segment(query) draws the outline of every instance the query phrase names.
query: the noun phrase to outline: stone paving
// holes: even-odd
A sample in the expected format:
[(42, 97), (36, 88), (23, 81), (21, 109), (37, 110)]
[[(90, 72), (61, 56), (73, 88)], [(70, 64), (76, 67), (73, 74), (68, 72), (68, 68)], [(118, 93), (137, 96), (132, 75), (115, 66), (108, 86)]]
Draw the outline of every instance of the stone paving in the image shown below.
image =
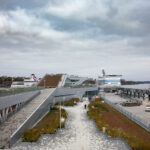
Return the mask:
[(36, 97), (31, 101), (27, 104), (21, 109), (5, 121), (5, 122), (0, 125), (0, 147), (4, 146), (4, 145), (8, 146), (8, 141), (10, 137), (20, 126), (31, 114), (31, 113), (35, 111), (37, 107), (41, 104), (52, 91), (54, 89), (46, 89), (41, 91), (41, 94)]
[(21, 142), (21, 140), (12, 147), (13, 150), (125, 150), (130, 148), (125, 144), (126, 143), (122, 140), (109, 138), (104, 134), (98, 130), (95, 124), (92, 120), (89, 120), (86, 111), (88, 111), (84, 109), (84, 105), (88, 103), (88, 101), (83, 101), (85, 102), (80, 103), (76, 106), (72, 107), (65, 107), (66, 110), (68, 114), (68, 116), (65, 127), (64, 129), (58, 130), (56, 134), (50, 135), (51, 134), (42, 135), (39, 140), (35, 143)]

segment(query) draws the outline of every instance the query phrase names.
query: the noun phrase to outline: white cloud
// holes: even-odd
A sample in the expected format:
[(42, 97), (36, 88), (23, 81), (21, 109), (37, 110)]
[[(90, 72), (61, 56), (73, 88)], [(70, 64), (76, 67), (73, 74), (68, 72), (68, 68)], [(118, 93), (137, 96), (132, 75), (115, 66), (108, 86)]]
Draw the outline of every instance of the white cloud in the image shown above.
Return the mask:
[[(96, 77), (102, 68), (105, 68), (108, 73), (116, 73), (125, 75), (125, 78), (132, 79), (142, 79), (149, 80), (150, 70), (149, 72), (150, 58), (149, 44), (150, 36), (148, 26), (149, 25), (147, 11), (145, 8), (150, 8), (150, 3), (146, 0), (144, 2), (141, 0), (127, 0), (123, 1), (117, 0), (81, 0), (83, 1), (75, 0), (74, 1), (68, 0), (54, 0), (56, 1), (51, 1), (40, 8), (29, 9), (18, 6), (14, 9), (0, 10), (0, 51), (1, 55), (0, 64), (1, 74), (27, 75), (34, 72), (43, 75), (47, 72), (52, 73), (67, 73), (92, 76)], [(138, 12), (141, 11), (141, 15), (137, 16), (132, 14)], [(141, 22), (141, 17), (143, 13), (144, 22)], [(141, 68), (142, 72), (138, 69)]]
[(35, 35), (44, 38), (64, 38), (68, 35), (67, 34), (57, 31), (53, 29), (52, 28), (49, 21), (45, 20), (46, 19), (38, 18), (35, 14), (29, 13), (25, 9), (17, 8), (16, 10), (12, 10), (7, 12), (1, 12), (0, 15), (0, 33), (3, 34), (12, 34), (16, 35), (18, 34)]

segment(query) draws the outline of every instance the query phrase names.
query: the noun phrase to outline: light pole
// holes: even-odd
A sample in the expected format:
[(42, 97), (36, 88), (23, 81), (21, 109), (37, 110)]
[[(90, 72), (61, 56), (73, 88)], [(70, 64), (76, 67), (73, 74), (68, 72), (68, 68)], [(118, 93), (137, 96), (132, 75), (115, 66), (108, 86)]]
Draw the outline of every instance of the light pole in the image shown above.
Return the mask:
[(61, 100), (60, 102), (60, 130), (61, 128)]
[(65, 97), (63, 97), (63, 107), (64, 105)]

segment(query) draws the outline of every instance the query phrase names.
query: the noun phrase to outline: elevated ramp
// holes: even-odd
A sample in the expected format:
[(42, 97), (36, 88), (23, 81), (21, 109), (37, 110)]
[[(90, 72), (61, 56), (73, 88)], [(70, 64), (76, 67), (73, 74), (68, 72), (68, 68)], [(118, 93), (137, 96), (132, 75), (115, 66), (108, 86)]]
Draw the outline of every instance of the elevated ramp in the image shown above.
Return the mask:
[(7, 148), (8, 146), (11, 135), (26, 121), (36, 110), (36, 109), (40, 108), (39, 107), (47, 98), (52, 92), (55, 89), (45, 89), (43, 90), (42, 90), (40, 95), (39, 95), (31, 101), (15, 114), (9, 118), (8, 119), (8, 120), (4, 122), (4, 123), (0, 125), (0, 147), (6, 146)]

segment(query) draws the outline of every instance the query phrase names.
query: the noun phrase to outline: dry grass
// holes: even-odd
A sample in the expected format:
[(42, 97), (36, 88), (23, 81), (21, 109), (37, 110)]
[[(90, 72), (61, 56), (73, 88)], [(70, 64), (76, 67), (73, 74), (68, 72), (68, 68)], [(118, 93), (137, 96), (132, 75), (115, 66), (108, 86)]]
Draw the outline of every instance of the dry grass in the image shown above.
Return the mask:
[[(36, 142), (42, 134), (52, 134), (56, 133), (57, 129), (60, 128), (60, 122), (59, 109), (55, 107), (56, 108), (54, 108), (50, 111), (48, 113), (36, 126), (31, 129), (28, 130), (24, 133), (23, 138), (23, 142)], [(67, 114), (65, 110), (63, 109), (61, 109), (61, 116), (66, 119), (67, 118)], [(65, 125), (65, 122), (62, 122), (61, 125), (62, 129)]]
[(106, 127), (106, 133), (112, 137), (119, 137), (124, 139), (129, 145), (133, 150), (150, 150), (150, 133), (141, 127), (113, 108), (109, 105), (105, 103), (102, 103), (102, 99), (98, 98), (90, 102), (88, 114), (89, 118), (94, 120), (96, 123), (97, 127), (101, 130), (102, 130), (102, 127)]
[[(62, 102), (61, 100), (61, 105), (68, 106), (72, 106), (77, 105), (77, 103), (81, 100), (78, 98), (73, 98), (69, 100)], [(60, 105), (60, 102), (56, 102), (55, 106), (56, 105)]]
[(43, 78), (45, 79), (42, 79), (38, 85), (39, 87), (44, 86), (50, 88), (58, 87), (57, 86), (58, 84), (61, 79), (62, 75), (60, 74), (56, 74), (58, 75), (47, 75)]

